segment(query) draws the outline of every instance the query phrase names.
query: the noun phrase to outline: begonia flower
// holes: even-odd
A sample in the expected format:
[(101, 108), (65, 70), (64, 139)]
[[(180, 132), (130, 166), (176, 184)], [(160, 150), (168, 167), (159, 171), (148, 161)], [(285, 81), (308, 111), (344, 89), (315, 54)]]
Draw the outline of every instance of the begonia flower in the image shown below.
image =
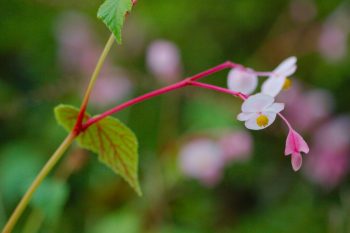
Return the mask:
[(222, 175), (222, 171), (224, 166), (224, 158), (223, 151), (215, 141), (205, 138), (197, 138), (185, 144), (181, 149), (179, 155), (179, 164), (180, 168), (185, 175), (199, 180), (203, 184), (209, 187), (214, 185), (218, 183)]
[(293, 75), (297, 68), (296, 64), (297, 60), (297, 58), (293, 56), (286, 59), (273, 71), (272, 72), (268, 79), (262, 84), (262, 93), (269, 95), (273, 97), (277, 96), (280, 91), (284, 88), (286, 89), (290, 87), (291, 85), (291, 80), (286, 77)]
[(175, 44), (169, 41), (163, 40), (157, 40), (152, 42), (149, 47), (147, 51), (147, 66), (150, 71), (158, 80), (162, 82), (169, 83), (176, 81), (179, 77), (181, 73), (182, 68), (181, 67), (180, 54), (179, 50)]
[(257, 75), (252, 72), (248, 72), (244, 70), (239, 68), (235, 68), (230, 71), (228, 75), (227, 84), (229, 89), (233, 91), (242, 93), (248, 95), (254, 92), (258, 84), (258, 80)]
[(226, 163), (231, 162), (244, 162), (248, 161), (251, 157), (253, 148), (253, 141), (252, 137), (248, 131), (239, 130), (239, 131), (235, 130), (224, 134), (225, 135), (222, 135), (218, 142), (219, 145), (222, 149), (224, 154), (224, 158)]
[(309, 148), (307, 144), (300, 134), (299, 134), (294, 130), (290, 127), (286, 142), (285, 153), (286, 156), (291, 154), (291, 161), (292, 167), (294, 171), (298, 171), (301, 167), (302, 163), (302, 158), (301, 154), (302, 152), (306, 154), (309, 152)]
[(271, 96), (262, 93), (258, 93), (249, 97), (249, 98), (245, 100), (242, 106), (242, 112), (236, 118), (241, 121), (245, 121), (245, 126), (249, 129), (254, 130), (258, 130), (263, 129), (271, 125), (274, 121), (276, 117), (277, 113), (281, 112), (284, 108), (284, 103), (274, 103), (275, 99)]

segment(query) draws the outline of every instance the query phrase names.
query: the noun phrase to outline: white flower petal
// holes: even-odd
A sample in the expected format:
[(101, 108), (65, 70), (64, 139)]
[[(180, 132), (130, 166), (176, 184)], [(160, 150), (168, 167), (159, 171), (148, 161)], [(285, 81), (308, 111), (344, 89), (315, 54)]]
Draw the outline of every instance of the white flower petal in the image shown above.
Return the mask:
[[(296, 68), (297, 57), (293, 56), (291, 57), (290, 57), (281, 62), (273, 72), (279, 75), (283, 76), (288, 76), (295, 72)], [(286, 74), (286, 73), (290, 73), (287, 75)], [(291, 71), (292, 71), (294, 72), (290, 72)], [(295, 68), (293, 68), (294, 66)], [(294, 71), (292, 70), (294, 69)]]
[(284, 108), (285, 105), (282, 103), (273, 103), (273, 104), (264, 109), (264, 111), (277, 113), (281, 112)]
[(248, 112), (253, 113), (251, 112), (257, 113), (263, 111), (266, 107), (270, 106), (274, 101), (274, 98), (268, 95), (260, 93), (259, 93), (249, 97), (247, 100), (245, 100), (242, 106), (242, 112)]
[(248, 95), (254, 92), (258, 84), (258, 80), (256, 75), (252, 73), (250, 73), (240, 69), (233, 69), (229, 72), (228, 77), (227, 84), (229, 89), (233, 91), (240, 92), (244, 94)]
[(256, 118), (258, 114), (259, 113), (245, 113), (244, 112), (240, 113), (237, 117), (237, 119), (240, 121), (244, 121), (248, 120), (252, 118)]
[(264, 129), (271, 125), (275, 120), (276, 118), (276, 114), (272, 112), (263, 112), (262, 114), (266, 116), (268, 119), (268, 124), (266, 126), (260, 127), (259, 124), (258, 126), (256, 120), (258, 116), (259, 116), (258, 114), (257, 117), (249, 119), (245, 122), (245, 126), (249, 129), (254, 130), (259, 130)]
[(287, 77), (283, 76), (278, 77), (273, 75), (274, 76), (270, 76), (262, 85), (262, 93), (274, 97), (278, 95), (278, 94), (282, 89), (285, 82), (286, 78)]
[(251, 119), (250, 119), (245, 122), (245, 127), (251, 130), (260, 130), (264, 128), (261, 128), (261, 127), (257, 125), (256, 120), (255, 118)]
[(285, 70), (282, 75), (282, 76), (286, 76), (287, 77), (293, 75), (297, 69), (297, 66), (295, 65), (289, 69)]
[(268, 120), (268, 123), (266, 127), (265, 125), (265, 128), (269, 126), (275, 121), (276, 117), (276, 113), (274, 112), (263, 111), (262, 114), (266, 116), (267, 116)]

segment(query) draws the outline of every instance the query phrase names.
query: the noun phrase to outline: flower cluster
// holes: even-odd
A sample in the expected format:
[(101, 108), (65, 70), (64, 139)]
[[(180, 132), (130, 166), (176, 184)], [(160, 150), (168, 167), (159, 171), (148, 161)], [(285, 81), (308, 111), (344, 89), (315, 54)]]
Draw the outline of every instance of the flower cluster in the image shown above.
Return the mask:
[[(285, 117), (280, 112), (284, 109), (285, 105), (282, 103), (275, 103), (275, 97), (283, 90), (290, 88), (293, 82), (288, 77), (294, 74), (297, 68), (296, 64), (297, 60), (296, 57), (290, 57), (285, 60), (271, 72), (257, 72), (250, 68), (240, 67), (235, 68), (230, 71), (228, 77), (228, 89), (237, 93), (241, 93), (245, 95), (244, 102), (241, 109), (243, 111), (237, 116), (237, 120), (244, 121), (247, 128), (253, 130), (258, 130), (263, 129), (271, 125), (275, 121), (277, 114), (284, 120), (288, 127), (289, 131), (286, 142), (285, 155), (291, 155), (291, 160), (292, 166), (295, 171), (299, 170), (302, 164), (302, 160), (301, 153), (309, 153), (309, 147), (305, 141), (292, 127)], [(250, 96), (256, 89), (258, 85), (258, 76), (266, 76), (269, 78), (261, 85), (261, 92)]]

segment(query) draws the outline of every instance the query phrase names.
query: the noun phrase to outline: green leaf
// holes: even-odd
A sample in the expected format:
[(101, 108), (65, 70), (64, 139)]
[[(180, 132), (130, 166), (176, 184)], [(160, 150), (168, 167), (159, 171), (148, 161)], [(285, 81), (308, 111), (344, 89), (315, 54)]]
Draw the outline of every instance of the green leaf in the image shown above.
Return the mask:
[[(99, 160), (125, 179), (134, 189), (141, 196), (141, 192), (138, 180), (137, 170), (138, 164), (138, 145), (137, 138), (131, 130), (117, 119), (112, 117), (107, 117), (89, 127), (89, 128), (79, 135), (77, 139), (81, 147), (91, 150), (99, 155)], [(55, 108), (55, 115), (57, 120), (66, 130), (70, 132), (74, 126), (80, 109), (67, 105), (60, 105)], [(91, 116), (86, 113), (84, 117), (84, 121), (88, 120)]]
[(131, 11), (133, 4), (132, 5), (132, 0), (105, 0), (105, 1), (100, 7), (97, 14), (97, 17), (103, 21), (109, 29), (114, 35), (115, 36), (118, 43), (121, 43), (122, 39), (121, 38), (121, 33), (122, 29), (125, 19), (126, 14)]

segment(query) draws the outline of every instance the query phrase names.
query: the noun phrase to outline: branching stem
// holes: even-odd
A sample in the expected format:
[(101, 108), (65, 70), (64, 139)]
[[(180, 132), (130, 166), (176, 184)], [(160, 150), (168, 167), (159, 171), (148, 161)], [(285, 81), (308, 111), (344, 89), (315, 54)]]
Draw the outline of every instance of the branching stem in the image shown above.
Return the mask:
[[(111, 35), (105, 46), (105, 47), (100, 57), (93, 73), (85, 94), (76, 123), (72, 131), (57, 149), (39, 173), (19, 203), (1, 233), (11, 233), (15, 225), (31, 199), (34, 193), (47, 175), (57, 163), (77, 136), (92, 125), (109, 116), (131, 106), (152, 98), (187, 86), (195, 86), (201, 88), (208, 89), (232, 95), (241, 98), (243, 101), (249, 97), (242, 93), (232, 91), (228, 89), (204, 83), (198, 82), (198, 80), (223, 70), (231, 68), (240, 68), (245, 69), (243, 66), (229, 61), (216, 66), (179, 82), (145, 94), (123, 103), (95, 117), (91, 118), (84, 123), (83, 121), (90, 95), (99, 74), (115, 39), (113, 35)], [(289, 128), (291, 128), (290, 124), (282, 114), (278, 114), (285, 122)], [(269, 73), (261, 73), (266, 75)]]

